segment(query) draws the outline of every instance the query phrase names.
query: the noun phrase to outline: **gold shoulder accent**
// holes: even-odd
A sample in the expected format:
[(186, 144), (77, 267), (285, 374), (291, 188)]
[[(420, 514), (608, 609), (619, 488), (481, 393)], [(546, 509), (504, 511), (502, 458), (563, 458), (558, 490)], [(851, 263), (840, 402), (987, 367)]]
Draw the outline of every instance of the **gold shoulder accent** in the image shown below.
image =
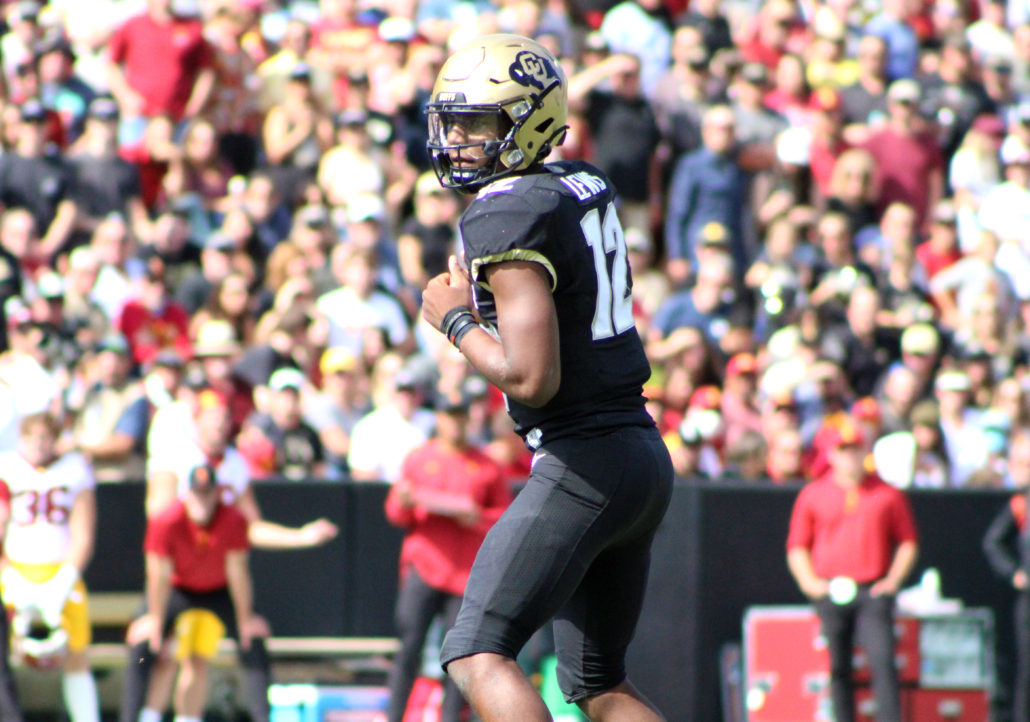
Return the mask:
[(487, 284), (480, 281), (479, 276), (480, 269), (484, 266), (501, 262), (517, 260), (535, 262), (543, 266), (551, 279), (551, 292), (556, 289), (557, 281), (556, 272), (550, 261), (542, 254), (534, 250), (522, 249), (513, 249), (505, 252), (474, 259), (471, 264), (471, 279), (487, 290), (491, 290)]

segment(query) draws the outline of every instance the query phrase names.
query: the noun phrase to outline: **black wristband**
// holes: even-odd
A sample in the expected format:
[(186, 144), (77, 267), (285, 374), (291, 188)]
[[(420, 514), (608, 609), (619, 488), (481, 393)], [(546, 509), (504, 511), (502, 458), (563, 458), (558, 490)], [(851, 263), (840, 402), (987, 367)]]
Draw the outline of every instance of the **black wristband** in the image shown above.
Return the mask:
[(449, 339), (451, 339), (459, 321), (466, 317), (470, 317), (475, 319), (470, 309), (466, 306), (456, 306), (448, 311), (444, 316), (441, 322), (440, 329), (443, 334)]
[(460, 350), (460, 344), (462, 339), (472, 330), (480, 326), (470, 312), (467, 316), (463, 314), (455, 324), (450, 336), (448, 337), (454, 346)]
[(458, 347), (462, 338), (471, 330), (479, 324), (470, 308), (466, 306), (456, 306), (448, 311), (442, 319), (440, 329), (452, 344)]

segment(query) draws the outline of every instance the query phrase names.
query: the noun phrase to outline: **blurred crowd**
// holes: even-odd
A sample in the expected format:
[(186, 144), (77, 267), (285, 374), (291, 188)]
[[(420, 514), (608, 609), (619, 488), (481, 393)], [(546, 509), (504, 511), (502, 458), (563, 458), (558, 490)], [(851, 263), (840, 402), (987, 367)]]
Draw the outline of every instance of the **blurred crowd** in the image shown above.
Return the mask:
[(172, 437), (183, 409), (211, 390), (230, 408), (236, 445), (254, 478), (396, 480), (404, 454), (433, 435), (433, 398), (461, 393), (469, 402), (470, 436), (517, 480), (528, 472), (528, 457), (505, 414), (503, 401), (442, 337), (419, 320), (420, 290), (460, 248), (456, 223), (468, 198), (441, 188), (427, 161), (424, 107), (447, 50), (478, 34), (507, 31), (537, 38), (560, 58), (569, 80), (570, 132), (551, 159), (588, 159), (613, 179), (633, 275), (634, 312), (655, 371), (645, 391), (681, 475), (778, 483), (819, 477), (825, 470), (827, 439), (844, 416), (860, 422), (880, 475), (900, 486), (1017, 488), (1030, 484), (1030, 6), (1019, 0), (315, 0), (21, 0), (2, 3), (0, 139), (0, 447), (14, 445), (17, 418), (47, 409), (62, 421), (61, 450), (85, 453), (101, 482), (143, 479), (148, 452)]

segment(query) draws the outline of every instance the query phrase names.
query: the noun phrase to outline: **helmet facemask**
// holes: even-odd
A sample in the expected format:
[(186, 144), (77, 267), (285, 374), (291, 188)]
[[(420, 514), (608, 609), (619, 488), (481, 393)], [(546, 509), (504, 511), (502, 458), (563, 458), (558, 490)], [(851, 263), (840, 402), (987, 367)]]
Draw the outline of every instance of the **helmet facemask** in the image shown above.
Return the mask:
[[(476, 192), (484, 185), (544, 159), (551, 150), (551, 141), (564, 135), (565, 126), (554, 128), (548, 141), (540, 146), (531, 158), (520, 148), (517, 139), (522, 128), (533, 116), (532, 111), (541, 106), (543, 98), (555, 85), (531, 99), (517, 98), (506, 104), (473, 105), (456, 102), (430, 103), (427, 107), (429, 138), (427, 145), (433, 167), (442, 185), (470, 192)], [(499, 131), (494, 139), (455, 144), (448, 142), (448, 134), (454, 123), (461, 123), (475, 131), (477, 121), (467, 119), (472, 116), (479, 116), (487, 122), (495, 122)], [(488, 161), (483, 166), (463, 168), (454, 164), (449, 152), (457, 151), (460, 158), (464, 149), (481, 148)]]
[[(486, 182), (509, 172), (521, 161), (521, 155), (514, 143), (514, 127), (508, 115), (497, 105), (472, 105), (432, 104), (427, 107), (429, 138), (427, 146), (434, 169), (443, 186), (475, 191)], [(448, 138), (455, 126), (460, 126), (467, 141), (460, 143), (451, 143)], [(464, 166), (454, 161), (473, 161), (484, 156), (486, 163)], [(518, 153), (519, 161), (512, 163), (512, 152)]]

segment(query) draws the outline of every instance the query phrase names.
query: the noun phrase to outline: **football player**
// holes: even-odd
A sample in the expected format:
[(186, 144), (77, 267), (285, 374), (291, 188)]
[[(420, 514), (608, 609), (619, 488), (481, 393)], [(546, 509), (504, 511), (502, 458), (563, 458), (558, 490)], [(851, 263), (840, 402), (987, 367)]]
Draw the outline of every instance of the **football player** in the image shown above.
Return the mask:
[[(157, 453), (151, 453), (146, 505), (148, 516), (152, 518), (188, 493), (190, 472), (200, 466), (208, 463), (215, 471), (219, 499), (224, 504), (234, 506), (248, 520), (248, 538), (252, 547), (270, 549), (298, 549), (322, 545), (336, 536), (338, 528), (327, 519), (319, 519), (299, 527), (288, 527), (263, 519), (254, 493), (246, 463), (231, 443), (231, 420), (226, 398), (215, 391), (205, 388), (192, 401), (192, 418), (187, 418), (184, 429)], [(185, 671), (180, 676), (180, 697), (185, 680), (203, 679), (209, 658), (214, 655), (225, 628), (209, 614), (192, 611), (175, 628), (178, 643), (175, 660), (163, 654), (156, 659), (148, 679), (138, 665), (129, 665), (120, 718), (129, 722), (159, 720), (172, 692), (176, 662)], [(267, 718), (267, 700), (268, 662), (259, 643), (250, 653), (241, 656), (248, 678), (249, 708), (256, 719)], [(255, 626), (265, 623), (259, 615), (254, 615)]]
[(592, 719), (661, 720), (661, 716), (626, 678), (625, 651), (633, 635), (643, 599), (652, 539), (669, 503), (673, 474), (669, 455), (647, 410), (642, 388), (651, 371), (634, 324), (627, 252), (611, 182), (597, 169), (583, 162), (544, 163), (551, 149), (562, 142), (566, 131), (567, 82), (559, 62), (542, 45), (516, 35), (480, 37), (454, 53), (441, 68), (428, 105), (429, 153), (441, 185), (476, 194), (460, 221), (464, 258), (451, 258), (449, 271), (429, 281), (424, 296), (423, 316), (452, 342), (485, 378), (503, 390), (517, 429), (535, 454), (528, 484), (488, 534), (471, 572), (460, 613), (442, 648), (442, 663), (483, 721), (551, 719), (545, 705), (514, 659), (531, 634), (553, 616), (559, 683), (567, 700), (578, 704)]
[(67, 711), (73, 722), (96, 722), (99, 718), (97, 688), (89, 667), (86, 652), (91, 639), (86, 590), (80, 576), (91, 559), (94, 547), (96, 514), (94, 477), (85, 458), (75, 451), (59, 457), (56, 444), (60, 431), (58, 421), (47, 412), (27, 416), (21, 421), (17, 451), (0, 452), (0, 465), (11, 496), (11, 514), (5, 543), (2, 581), (4, 602), (14, 610), (14, 619), (38, 617), (49, 631), (45, 638), (48, 658), (63, 665), (62, 692)]

